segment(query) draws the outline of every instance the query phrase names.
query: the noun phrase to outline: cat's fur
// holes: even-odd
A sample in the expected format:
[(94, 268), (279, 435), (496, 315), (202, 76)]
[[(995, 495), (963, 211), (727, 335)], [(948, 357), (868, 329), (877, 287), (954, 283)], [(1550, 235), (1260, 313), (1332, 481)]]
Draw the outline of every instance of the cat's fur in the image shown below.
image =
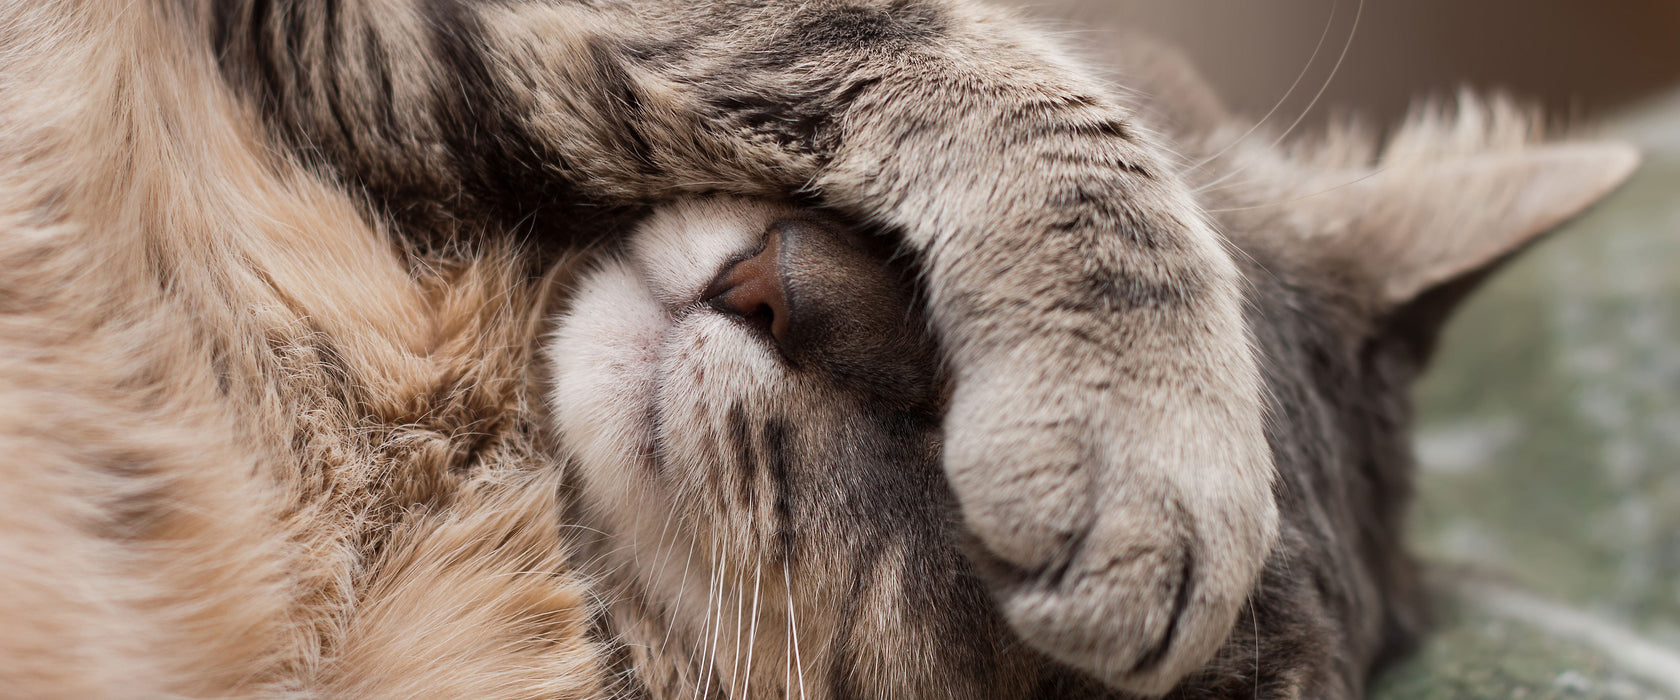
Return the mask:
[[(985, 584), (934, 591), (974, 613), (983, 589), (1003, 615), (968, 631), (1003, 644), (999, 692), (1068, 663), (1128, 689), (1164, 691), (1224, 649), (1181, 693), (1222, 693), (1254, 682), (1238, 614), (1272, 542), (1271, 454), (1289, 467), (1278, 488), (1287, 513), (1330, 513), (1285, 526), (1252, 617), (1270, 648), (1345, 658), (1334, 678), (1353, 678), (1413, 603), (1396, 564), (1392, 512), (1367, 522), (1334, 480), (1310, 483), (1337, 497), (1301, 507), (1295, 481), (1373, 454), (1404, 465), (1396, 390), (1416, 361), (1375, 350), (1305, 357), (1354, 377), (1315, 400), (1307, 374), (1272, 385), (1308, 387), (1277, 408), (1318, 407), (1314, 418), (1273, 423), (1271, 451), (1261, 440), (1259, 377), (1239, 311), (1239, 269), (1202, 221), (1201, 209), (1303, 204), (1220, 216), (1244, 251), (1302, 275), (1263, 293), (1289, 300), (1252, 336), (1275, 357), (1315, 337), (1366, 348), (1394, 324), (1427, 329), (1435, 293), (1591, 201), (1625, 172), (1625, 152), (1589, 149), (1531, 154), (1506, 120), (1456, 136), (1421, 127), (1390, 149), (1387, 185), (1363, 199), (1310, 196), (1367, 174), (1358, 148), (1290, 159), (1251, 141), (1206, 170), (1183, 173), (1106, 91), (1013, 21), (962, 3), (635, 4), (408, 2), (52, 2), (0, 5), (0, 450), (1, 678), (10, 692), (36, 697), (278, 695), (596, 696), (612, 672), (584, 633), (580, 585), (567, 575), (531, 367), (546, 287), (533, 269), (653, 202), (696, 190), (806, 197), (907, 240), (923, 271), (930, 321), (952, 373), (942, 463), (962, 525), (929, 511), (907, 517), (940, 537), (960, 532)], [(890, 654), (845, 670), (862, 692), (972, 675), (910, 677)], [(1479, 152), (1494, 144), (1509, 152), (1461, 177), (1418, 176), (1432, 158)], [(1292, 562), (1314, 552), (1373, 561), (1331, 578), (1300, 575)], [(1261, 682), (1278, 692), (1345, 680), (1264, 676), (1308, 667), (1262, 655)], [(1183, 178), (1210, 180), (1244, 167), (1260, 183), (1197, 199)], [(850, 610), (877, 633), (854, 636), (864, 646), (891, 642), (877, 599)], [(1482, 236), (1440, 240), (1439, 211), (1488, 223)], [(1175, 136), (1191, 152), (1228, 135), (1211, 121)], [(1074, 671), (1053, 670), (1043, 693), (1097, 688)], [(1327, 597), (1337, 628), (1286, 624), (1309, 615)], [(1368, 269), (1364, 246), (1381, 244), (1392, 270)], [(549, 244), (541, 257), (506, 241), (529, 234)], [(1349, 519), (1372, 531), (1355, 541), (1338, 534)], [(1395, 484), (1368, 485), (1393, 509)], [(1333, 324), (1309, 312), (1321, 297)], [(1140, 488), (1166, 497), (1131, 503)]]
[[(986, 553), (972, 546), (939, 467), (940, 378), (906, 282), (878, 258), (871, 267), (865, 243), (796, 209), (728, 199), (689, 203), (654, 215), (621, 257), (585, 278), (550, 347), (556, 378), (554, 414), (578, 489), (576, 518), (590, 527), (582, 549), (611, 602), (611, 626), (629, 647), (628, 662), (653, 697), (1130, 697), (1021, 644), (987, 596)], [(1409, 392), (1447, 312), (1494, 264), (1608, 190), (1634, 162), (1624, 147), (1543, 143), (1524, 111), (1466, 99), (1454, 113), (1421, 113), (1379, 155), (1355, 133), (1314, 153), (1245, 147), (1211, 162), (1209, 182), (1245, 166), (1264, 178), (1211, 194), (1242, 258), (1271, 404), (1268, 437), (1280, 474), (1281, 540), (1236, 626), (1211, 665), (1194, 673), (1171, 693), (1178, 698), (1359, 697), (1370, 672), (1414, 644), (1427, 619), (1419, 575), (1400, 538), (1411, 489)], [(776, 269), (750, 271), (785, 289), (780, 295), (755, 287), (750, 304), (707, 301), (760, 251), (774, 252)]]
[(785, 2), (345, 0), (317, 7), (276, 0), (179, 0), (183, 23), (213, 45), (225, 72), (288, 145), (359, 187), (407, 233), (440, 242), (493, 229), (564, 244), (611, 227), (612, 212), (697, 191), (805, 198), (857, 220), (888, 228), (921, 263), (930, 322), (953, 373), (943, 460), (968, 528), (989, 554), (1008, 619), (1031, 644), (1127, 687), (1160, 693), (1215, 651), (1256, 578), (1277, 530), (1259, 376), (1241, 313), (1237, 269), (1157, 142), (1101, 83), (1084, 75), (1042, 34), (1001, 12), (967, 0), (829, 0)]
[(543, 449), (532, 354), (546, 294), (511, 247), (491, 245), (447, 257), (405, 258), (342, 190), (268, 148), (253, 114), (230, 97), (206, 51), (184, 50), (178, 29), (145, 4), (0, 3), (0, 695), (19, 698), (345, 697), (601, 697), (606, 679), (599, 646), (586, 638), (588, 590), (567, 574), (565, 529), (556, 514), (556, 475)]

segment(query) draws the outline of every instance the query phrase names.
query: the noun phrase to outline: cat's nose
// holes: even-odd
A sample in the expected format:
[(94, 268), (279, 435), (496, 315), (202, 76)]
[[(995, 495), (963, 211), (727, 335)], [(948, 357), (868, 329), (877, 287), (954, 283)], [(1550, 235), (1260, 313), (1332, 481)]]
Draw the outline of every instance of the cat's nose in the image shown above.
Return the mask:
[(779, 346), (786, 342), (791, 320), (791, 311), (782, 270), (781, 255), (783, 247), (783, 227), (777, 226), (768, 230), (762, 250), (725, 268), (703, 291), (703, 300), (715, 309), (737, 316), (771, 336)]

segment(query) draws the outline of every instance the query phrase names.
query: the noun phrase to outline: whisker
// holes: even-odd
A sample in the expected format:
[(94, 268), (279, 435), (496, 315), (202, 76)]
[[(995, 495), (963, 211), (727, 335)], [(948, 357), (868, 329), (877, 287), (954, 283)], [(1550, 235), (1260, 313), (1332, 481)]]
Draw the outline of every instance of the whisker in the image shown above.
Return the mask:
[(1325, 94), (1343, 65), (1356, 37), (1363, 13), (1364, 0), (1359, 0), (1353, 22), (1350, 28), (1349, 36), (1330, 73), (1312, 99), (1293, 123), (1270, 144), (1275, 147), (1283, 142), (1310, 114)]
[(1241, 135), (1213, 154), (1198, 161), (1186, 169), (1185, 173), (1192, 173), (1221, 157), (1252, 135), (1276, 114), (1299, 87), (1318, 59), (1326, 43), (1336, 16), (1340, 2), (1333, 2), (1320, 37), (1311, 55), (1290, 86), (1265, 115)]
[(744, 566), (738, 570), (736, 579), (737, 599), (735, 607), (736, 615), (736, 625), (733, 637), (730, 641), (733, 648), (733, 655), (730, 684), (730, 694), (734, 696), (735, 683), (739, 679), (742, 652), (741, 645), (743, 619), (745, 615), (744, 601), (744, 586), (740, 585), (741, 578), (744, 574)]
[[(1270, 146), (1275, 149), (1299, 126), (1317, 105), (1337, 75), (1353, 45), (1362, 17), (1365, 0), (1358, 0), (1356, 11), (1347, 40), (1331, 71), (1313, 98), (1292, 124), (1274, 139)], [(1198, 192), (1204, 192), (1213, 187), (1246, 170), (1248, 166), (1242, 166), (1198, 188)]]
[(750, 697), (750, 688), (753, 658), (756, 647), (756, 632), (759, 618), (760, 600), (760, 584), (762, 564), (762, 552), (755, 557), (755, 567), (754, 588), (752, 600), (752, 613), (747, 644), (747, 662), (744, 674), (743, 688), (740, 697), (745, 698)]
[[(1254, 634), (1255, 654), (1255, 683), (1253, 689), (1253, 696), (1254, 700), (1258, 700), (1259, 696), (1259, 678), (1261, 659), (1261, 644), (1256, 606), (1251, 603), (1250, 608)], [(1259, 595), (1259, 584), (1257, 584), (1254, 598), (1257, 602)]]
[[(665, 538), (670, 524), (675, 516), (677, 508), (669, 508), (659, 536), (656, 541), (656, 551), (665, 551)], [(654, 574), (652, 580), (658, 580), (669, 561), (669, 553), (662, 557), (658, 569)], [(637, 562), (638, 569), (640, 567), (640, 557), (638, 553)]]
[(789, 625), (791, 632), (790, 638), (793, 651), (793, 659), (797, 672), (797, 677), (801, 700), (805, 700), (805, 683), (803, 673), (803, 663), (801, 658), (795, 608), (791, 593), (791, 578), (785, 558), (783, 562), (784, 578), (784, 591), (786, 595)]
[(601, 575), (607, 575), (615, 573), (620, 569), (622, 565), (609, 565), (605, 563), (615, 555), (633, 547), (633, 544), (623, 544), (613, 549), (604, 551), (596, 554), (590, 558), (582, 561), (575, 565), (576, 569), (594, 571)]
[(680, 614), (683, 600), (686, 595), (688, 579), (691, 567), (695, 547), (691, 545), (687, 549), (688, 551), (682, 576), (679, 585), (678, 594), (672, 609), (670, 619), (673, 623), (667, 624), (665, 637), (661, 640), (661, 649), (667, 648), (671, 632), (675, 626), (674, 621), (681, 619)]
[(704, 672), (705, 678), (704, 688), (709, 690), (714, 680), (714, 673), (716, 669), (717, 651), (721, 636), (724, 601), (724, 586), (728, 563), (728, 553), (727, 549), (719, 547), (719, 564), (713, 576), (717, 583), (716, 603), (715, 610), (711, 611), (709, 619), (714, 620), (711, 624), (711, 639), (709, 649), (707, 653)]
[[(783, 651), (784, 661), (784, 677), (783, 681), (784, 695), (784, 700), (790, 700), (793, 686), (792, 681), (792, 667), (794, 659), (793, 645), (796, 643), (793, 633), (787, 633)], [(791, 627), (793, 613), (791, 605), (787, 608), (786, 615)]]
[[(719, 589), (714, 586), (718, 578), (718, 548), (714, 534), (708, 556), (711, 565), (708, 570), (707, 601), (702, 624), (699, 631), (699, 636), (690, 652), (688, 667), (694, 670), (697, 656), (703, 653), (707, 645), (706, 640), (713, 625), (712, 618), (714, 607), (714, 594)], [(706, 668), (700, 668), (700, 675), (696, 678), (695, 697), (700, 698), (705, 689), (706, 680), (710, 676)]]

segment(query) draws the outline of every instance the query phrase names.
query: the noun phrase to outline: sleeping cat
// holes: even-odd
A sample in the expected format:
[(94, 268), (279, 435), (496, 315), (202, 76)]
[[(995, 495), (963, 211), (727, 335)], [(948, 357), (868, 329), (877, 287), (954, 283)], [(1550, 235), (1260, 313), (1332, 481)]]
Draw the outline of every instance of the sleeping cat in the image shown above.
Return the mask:
[[(726, 198), (691, 202), (660, 210), (630, 240), (628, 250), (585, 277), (551, 341), (554, 417), (577, 489), (572, 517), (587, 526), (579, 567), (599, 576), (635, 690), (656, 697), (1132, 697), (1021, 643), (988, 593), (1009, 581), (966, 530), (938, 459), (951, 445), (938, 429), (949, 391), (917, 304), (914, 279), (880, 242), (820, 214), (784, 205)], [(1421, 118), (1400, 132), (1374, 165), (1359, 150), (1303, 155), (1249, 151), (1237, 161), (1270, 171), (1265, 189), (1242, 187), (1223, 198), (1231, 239), (1243, 255), (1249, 315), (1266, 372), (1283, 537), (1214, 663), (1189, 675), (1172, 697), (1360, 697), (1368, 674), (1415, 643), (1428, 618), (1417, 571), (1400, 540), (1411, 480), (1409, 391), (1450, 308), (1493, 266), (1615, 185), (1635, 160), (1617, 146), (1534, 143), (1520, 112), (1466, 101), (1456, 115)], [(1163, 592), (1193, 567), (1214, 565), (1191, 550), (1178, 571), (1160, 571)], [(1288, 215), (1260, 214), (1273, 200), (1292, 201)], [(1351, 185), (1320, 179), (1328, 171), (1359, 181)], [(1138, 523), (1171, 532), (1174, 521)]]
[[(6, 90), (3, 155), (15, 178), (6, 208), (25, 220), (183, 240), (178, 228), (206, 240), (269, 236), (295, 226), (300, 248), (340, 228), (358, 251), (374, 233), (404, 241), (417, 269), (483, 241), (529, 241), (543, 252), (516, 256), (535, 267), (620, 236), (639, 213), (685, 194), (716, 192), (805, 200), (887, 229), (926, 277), (925, 302), (941, 359), (952, 369), (941, 459), (967, 530), (1010, 584), (990, 593), (1010, 600), (1004, 615), (1025, 642), (1128, 688), (1161, 692), (1215, 651), (1277, 535), (1272, 469), (1264, 443), (1259, 375), (1241, 315), (1236, 268), (1151, 135), (1137, 128), (1123, 102), (1067, 59), (1048, 37), (1004, 13), (967, 0), (822, 0), (807, 2), (356, 0), (310, 3), (293, 0), (49, 0), (0, 5), (0, 89)], [(219, 259), (269, 259), (244, 249), (178, 244), (134, 255), (161, 271), (185, 254), (188, 268), (215, 275)], [(327, 305), (385, 305), (416, 318), (417, 303), (396, 292)], [(283, 289), (284, 306), (306, 320), (325, 314)], [(241, 294), (209, 293), (211, 307), (239, 306)], [(1162, 519), (1181, 521), (1177, 532), (1135, 527)], [(1182, 567), (1190, 549), (1218, 566)], [(385, 309), (345, 310), (350, 319), (379, 318)], [(303, 204), (230, 206), (254, 197)], [(380, 426), (423, 402), (376, 416)], [(160, 286), (178, 294), (176, 279), (159, 272)], [(1149, 482), (1150, 499), (1128, 486)]]
[[(782, 582), (792, 656), (778, 687), (821, 693), (984, 688), (985, 692), (1227, 694), (1255, 682), (1281, 694), (1318, 682), (1293, 655), (1331, 649), (1352, 669), (1411, 627), (1405, 574), (1391, 531), (1404, 477), (1348, 463), (1402, 461), (1393, 389), (1416, 364), (1374, 339), (1400, 337), (1419, 355), (1440, 304), (1465, 277), (1603, 193), (1631, 161), (1617, 148), (1528, 149), (1529, 134), (1504, 117), (1459, 131), (1415, 128), (1386, 149), (1381, 173), (1346, 135), (1283, 153), (1248, 140), (1201, 168), (1181, 167), (1168, 152), (1213, 154), (1234, 135), (1190, 84), (1170, 85), (1157, 105), (1119, 98), (1014, 20), (963, 2), (563, 3), (52, 0), (0, 5), (0, 499), (1, 681), (28, 696), (599, 696), (613, 675), (586, 629), (585, 584), (561, 563), (572, 528), (556, 522), (551, 454), (567, 454), (587, 495), (602, 496), (603, 457), (547, 441), (531, 359), (543, 306), (585, 244), (622, 238), (629, 221), (693, 192), (798, 199), (798, 212), (725, 204), (782, 221), (791, 244), (878, 292), (846, 322), (879, 335), (876, 347), (829, 338), (787, 356), (810, 357), (805, 390), (895, 409), (897, 419), (817, 413), (873, 438), (850, 464), (823, 464), (744, 399), (737, 425), (770, 474), (832, 466), (828, 508), (861, 463), (905, 468), (897, 532), (853, 606), (805, 614), (816, 583), (860, 580), (837, 532), (876, 516), (883, 499), (826, 522), (793, 521), (811, 494), (790, 492), (773, 547), (760, 548), (718, 499), (718, 546), (687, 558), (745, 610), (747, 555), (762, 593), (759, 558), (829, 546), (835, 570), (787, 569)], [(607, 541), (575, 565), (610, 580), (622, 660), (641, 657), (652, 689), (767, 691), (759, 646), (726, 673), (717, 650), (744, 647), (718, 623), (691, 665), (637, 624), (694, 632), (694, 601), (645, 585), (664, 571)], [(722, 319), (794, 344), (810, 328), (777, 323), (763, 277), (762, 222), (733, 237), (741, 278), (667, 261), (666, 294), (694, 279)], [(893, 241), (919, 279), (914, 295), (870, 272), (879, 241), (844, 252), (858, 229)], [(1256, 345), (1281, 367), (1324, 367), (1323, 380), (1269, 378), (1276, 416), (1268, 446)], [(613, 539), (635, 501), (578, 504)], [(895, 598), (890, 577), (913, 570), (934, 576), (923, 597)], [(1301, 576), (1296, 563), (1316, 556), (1361, 563)], [(635, 431), (650, 418), (602, 413), (600, 429)], [(738, 495), (776, 514), (780, 500), (748, 488)], [(747, 639), (775, 633), (739, 615)], [(1336, 497), (1309, 503), (1299, 479)], [(681, 501), (644, 519), (696, 511)], [(1133, 109), (1182, 116), (1147, 123)], [(1223, 240), (1203, 220), (1222, 210)], [(1227, 245), (1266, 264), (1234, 263)], [(1277, 504), (1291, 517), (1275, 540)], [(1337, 615), (1314, 618), (1314, 595)]]
[[(814, 211), (725, 197), (678, 204), (651, 215), (620, 254), (583, 279), (548, 348), (554, 374), (553, 415), (577, 491), (571, 517), (587, 526), (579, 569), (595, 574), (611, 609), (606, 629), (624, 644), (629, 688), (656, 698), (703, 697), (1107, 698), (1134, 697), (1023, 643), (1008, 622), (1010, 569), (996, 566), (966, 527), (939, 460), (953, 442), (939, 428), (950, 393), (917, 301), (916, 277), (882, 240)], [(1256, 178), (1204, 194), (1242, 260), (1249, 320), (1265, 372), (1282, 537), (1221, 650), (1168, 694), (1177, 698), (1361, 697), (1367, 676), (1414, 644), (1428, 619), (1418, 573), (1400, 538), (1412, 480), (1409, 392), (1451, 307), (1494, 266), (1616, 185), (1636, 161), (1624, 146), (1543, 142), (1522, 110), (1465, 98), (1455, 112), (1420, 113), (1379, 154), (1352, 132), (1283, 149), (1245, 144), (1210, 161), (1199, 177), (1211, 183), (1247, 169)], [(1144, 104), (1155, 113), (1209, 120), (1179, 142), (1188, 155), (1205, 158), (1221, 129), (1238, 127), (1193, 83)], [(1178, 570), (1157, 571), (1164, 596), (1197, 567), (1220, 565), (1188, 547)], [(1185, 80), (1185, 70), (1152, 55), (1150, 78)], [(1135, 526), (1194, 538), (1181, 521), (1136, 522)]]

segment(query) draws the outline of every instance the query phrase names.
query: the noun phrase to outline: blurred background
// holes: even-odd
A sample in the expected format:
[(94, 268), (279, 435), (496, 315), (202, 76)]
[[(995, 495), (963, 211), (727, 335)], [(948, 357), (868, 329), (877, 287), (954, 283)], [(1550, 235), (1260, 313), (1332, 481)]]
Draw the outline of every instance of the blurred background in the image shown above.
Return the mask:
[[(1536, 100), (1555, 113), (1577, 117), (1606, 115), (1680, 83), (1680, 3), (1675, 0), (1363, 0), (1013, 0), (1013, 4), (1094, 38), (1134, 30), (1165, 40), (1187, 52), (1232, 108), (1257, 115), (1267, 113), (1306, 68), (1302, 84), (1278, 111), (1292, 118), (1302, 112), (1321, 87), (1325, 87), (1316, 120), (1337, 111), (1352, 111), (1382, 122), (1395, 119), (1415, 96), (1447, 93), (1463, 85), (1500, 88)], [(1334, 80), (1324, 85), (1346, 48)]]
[(1081, 41), (1096, 43), (1131, 32), (1151, 35), (1181, 47), (1235, 111), (1257, 118), (1281, 104), (1272, 118), (1279, 130), (1301, 117), (1306, 134), (1336, 114), (1354, 114), (1379, 126), (1396, 122), (1414, 97), (1448, 95), (1462, 87), (1501, 90), (1542, 105), (1555, 118), (1642, 145), (1648, 160), (1625, 188), (1589, 214), (1526, 254), (1481, 290), (1450, 325), (1435, 364), (1419, 391), (1420, 498), (1411, 521), (1414, 544), (1432, 563), (1443, 585), (1441, 629), (1415, 658), (1377, 681), (1376, 700), (1516, 698), (1680, 699), (1680, 0), (1265, 0), (1016, 0)]

